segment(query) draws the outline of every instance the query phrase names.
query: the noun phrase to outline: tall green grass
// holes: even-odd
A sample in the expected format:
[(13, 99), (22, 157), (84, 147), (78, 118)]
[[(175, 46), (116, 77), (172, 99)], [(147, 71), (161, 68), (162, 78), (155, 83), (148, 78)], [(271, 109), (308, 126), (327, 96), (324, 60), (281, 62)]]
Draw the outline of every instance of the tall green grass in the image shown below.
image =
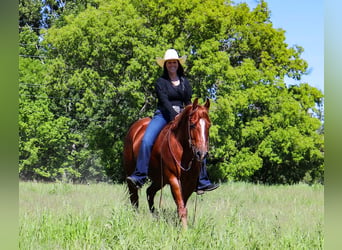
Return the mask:
[(20, 228), (19, 245), (20, 249), (142, 249), (323, 249), (323, 186), (308, 186), (303, 184), (291, 186), (266, 186), (241, 183), (224, 184), (218, 189), (200, 196), (193, 194), (188, 202), (189, 229), (183, 232), (177, 216), (175, 205), (168, 187), (163, 188), (160, 205), (160, 192), (156, 194), (155, 203), (158, 212), (155, 216), (149, 213), (145, 192), (147, 184), (140, 192), (140, 207), (137, 212), (130, 206), (125, 185), (94, 184), (88, 185), (76, 185), (61, 183), (49, 184), (26, 182), (19, 182), (19, 210)]

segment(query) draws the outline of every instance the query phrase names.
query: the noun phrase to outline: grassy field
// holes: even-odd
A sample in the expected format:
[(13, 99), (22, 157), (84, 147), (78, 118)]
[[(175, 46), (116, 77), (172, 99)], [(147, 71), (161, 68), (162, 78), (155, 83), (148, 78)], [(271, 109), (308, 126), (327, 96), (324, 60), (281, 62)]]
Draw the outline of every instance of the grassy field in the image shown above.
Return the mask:
[(323, 249), (324, 193), (324, 186), (308, 186), (303, 184), (291, 186), (266, 186), (241, 183), (234, 183), (224, 184), (218, 189), (200, 196), (192, 195), (188, 203), (189, 227), (187, 231), (182, 230), (176, 214), (176, 209), (168, 186), (163, 189), (161, 206), (159, 206), (160, 192), (156, 195), (155, 203), (158, 213), (155, 217), (149, 213), (145, 193), (147, 185), (140, 191), (140, 207), (138, 212), (132, 209), (128, 200), (125, 185), (118, 184), (114, 185), (104, 184), (76, 185), (61, 183), (49, 184), (26, 182), (19, 182), (19, 249), (130, 249), (286, 249)]

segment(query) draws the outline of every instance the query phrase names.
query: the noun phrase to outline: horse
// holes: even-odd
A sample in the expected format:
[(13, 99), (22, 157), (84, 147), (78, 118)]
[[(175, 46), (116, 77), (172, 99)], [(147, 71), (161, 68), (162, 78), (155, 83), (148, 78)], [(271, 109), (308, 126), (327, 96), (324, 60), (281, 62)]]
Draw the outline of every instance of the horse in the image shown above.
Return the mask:
[[(152, 149), (149, 165), (148, 175), (151, 182), (150, 186), (146, 190), (148, 203), (150, 212), (154, 213), (154, 199), (156, 192), (163, 188), (166, 184), (170, 184), (172, 195), (177, 207), (177, 212), (182, 224), (183, 228), (187, 228), (187, 210), (186, 206), (188, 199), (196, 189), (200, 171), (201, 165), (208, 154), (209, 146), (208, 140), (209, 136), (209, 130), (211, 123), (209, 116), (210, 102), (208, 98), (203, 106), (198, 104), (198, 97), (191, 104), (187, 105), (181, 113), (176, 116), (174, 120), (170, 122), (162, 129), (155, 142)], [(131, 175), (135, 169), (137, 157), (142, 138), (151, 118), (145, 117), (132, 124), (125, 138), (124, 145), (123, 160), (126, 177)], [(139, 203), (138, 190), (127, 183), (131, 204), (138, 209)]]

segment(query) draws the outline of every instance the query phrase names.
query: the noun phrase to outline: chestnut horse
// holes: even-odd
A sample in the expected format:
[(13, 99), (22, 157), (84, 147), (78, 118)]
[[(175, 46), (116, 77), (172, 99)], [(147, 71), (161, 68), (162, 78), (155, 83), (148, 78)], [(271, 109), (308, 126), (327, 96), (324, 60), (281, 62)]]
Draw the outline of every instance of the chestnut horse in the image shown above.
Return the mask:
[[(208, 148), (209, 128), (211, 124), (208, 113), (209, 111), (210, 102), (208, 98), (203, 106), (198, 104), (198, 98), (196, 98), (193, 103), (185, 107), (183, 111), (171, 122), (166, 125), (161, 131), (156, 140), (152, 149), (148, 174), (152, 184), (146, 189), (149, 208), (152, 213), (154, 212), (154, 197), (156, 193), (167, 184), (170, 185), (172, 194), (177, 207), (178, 214), (181, 220), (183, 227), (187, 228), (187, 211), (186, 204), (189, 197), (196, 190), (201, 165), (208, 153)], [(144, 118), (137, 121), (131, 126), (125, 139), (124, 150), (124, 165), (126, 176), (130, 176), (135, 170), (137, 156), (143, 135), (151, 118)], [(128, 184), (131, 204), (138, 207), (138, 190)]]

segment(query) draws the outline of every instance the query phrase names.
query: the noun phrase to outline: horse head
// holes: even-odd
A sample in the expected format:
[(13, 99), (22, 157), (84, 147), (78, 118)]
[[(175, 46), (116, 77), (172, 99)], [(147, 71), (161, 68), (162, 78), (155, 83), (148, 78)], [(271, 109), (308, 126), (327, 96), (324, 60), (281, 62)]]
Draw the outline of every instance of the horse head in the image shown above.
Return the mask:
[(198, 104), (198, 98), (196, 98), (193, 103), (189, 113), (188, 122), (188, 135), (189, 145), (193, 153), (195, 158), (199, 161), (203, 161), (207, 157), (209, 148), (209, 130), (211, 123), (209, 116), (209, 112), (210, 102), (208, 98), (203, 106)]

